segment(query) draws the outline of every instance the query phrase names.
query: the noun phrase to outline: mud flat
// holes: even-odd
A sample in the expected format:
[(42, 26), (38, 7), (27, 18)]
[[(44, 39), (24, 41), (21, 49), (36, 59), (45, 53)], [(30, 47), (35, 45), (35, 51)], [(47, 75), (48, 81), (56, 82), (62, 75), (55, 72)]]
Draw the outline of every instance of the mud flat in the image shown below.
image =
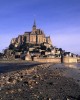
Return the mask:
[(80, 69), (72, 66), (71, 68), (70, 65), (61, 64), (57, 64), (47, 63), (48, 64), (43, 64), (37, 65), (31, 68), (27, 69), (13, 71), (5, 73), (1, 73), (0, 76), (0, 100), (80, 100)]

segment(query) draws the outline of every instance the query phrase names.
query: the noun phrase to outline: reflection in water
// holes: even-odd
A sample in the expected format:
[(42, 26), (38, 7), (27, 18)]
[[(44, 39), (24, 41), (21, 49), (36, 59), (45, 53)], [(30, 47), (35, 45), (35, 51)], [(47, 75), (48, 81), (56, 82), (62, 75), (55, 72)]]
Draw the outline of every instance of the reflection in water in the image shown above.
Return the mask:
[(68, 77), (69, 77), (75, 80), (75, 82), (79, 84), (80, 86), (80, 63), (76, 63), (78, 64), (64, 64), (64, 67), (65, 65), (68, 69), (69, 70), (64, 70), (63, 75), (63, 76)]
[[(79, 84), (80, 86), (80, 63), (75, 63), (77, 64), (72, 63), (74, 64), (56, 64), (51, 66), (51, 69), (58, 72), (58, 73), (62, 73), (59, 75), (63, 75), (64, 77), (68, 77), (75, 80), (75, 82)], [(56, 70), (53, 69), (56, 68)]]
[(73, 68), (78, 68), (77, 64), (65, 64), (66, 67)]

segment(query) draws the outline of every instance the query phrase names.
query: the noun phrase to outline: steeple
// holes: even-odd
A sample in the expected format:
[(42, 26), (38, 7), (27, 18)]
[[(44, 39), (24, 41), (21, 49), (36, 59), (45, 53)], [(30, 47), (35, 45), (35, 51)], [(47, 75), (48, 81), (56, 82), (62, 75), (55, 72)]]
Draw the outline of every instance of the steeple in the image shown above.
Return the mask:
[(36, 22), (34, 18), (34, 22), (33, 26), (36, 27)]
[(36, 30), (36, 21), (34, 19), (33, 30)]

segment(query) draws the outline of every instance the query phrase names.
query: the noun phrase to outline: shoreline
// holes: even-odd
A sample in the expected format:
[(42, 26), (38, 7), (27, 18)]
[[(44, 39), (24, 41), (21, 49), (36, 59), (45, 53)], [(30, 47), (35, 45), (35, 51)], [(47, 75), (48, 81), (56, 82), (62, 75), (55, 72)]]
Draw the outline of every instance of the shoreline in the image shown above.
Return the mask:
[[(0, 98), (2, 100), (11, 100), (11, 98), (16, 100), (26, 100), (26, 98), (32, 100), (38, 100), (40, 98), (42, 100), (46, 100), (48, 97), (48, 100), (55, 100), (59, 99), (60, 100), (64, 100), (64, 98), (69, 98), (71, 95), (73, 98), (79, 98), (80, 94), (80, 80), (75, 78), (78, 76), (74, 77), (75, 76), (70, 74), (70, 72), (74, 71), (75, 69), (69, 68), (69, 66), (65, 67), (64, 64), (58, 64), (46, 63), (48, 64), (43, 64), (32, 67), (34, 68), (19, 70), (15, 71), (6, 73), (0, 75), (0, 95), (1, 93)], [(79, 71), (79, 76), (80, 74), (80, 69)], [(76, 75), (78, 74), (76, 71)], [(5, 92), (5, 97), (4, 95)], [(72, 99), (74, 100), (76, 99)], [(21, 94), (23, 95), (20, 95)], [(49, 99), (50, 98), (52, 99)]]

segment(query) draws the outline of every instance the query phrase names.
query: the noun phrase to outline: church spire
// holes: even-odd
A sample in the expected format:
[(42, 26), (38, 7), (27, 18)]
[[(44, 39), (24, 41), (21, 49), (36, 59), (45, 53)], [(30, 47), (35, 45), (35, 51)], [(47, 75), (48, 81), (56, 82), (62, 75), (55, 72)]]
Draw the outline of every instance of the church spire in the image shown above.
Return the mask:
[(33, 27), (36, 27), (36, 22), (34, 18), (34, 22)]
[(34, 19), (33, 30), (36, 30), (36, 21)]

